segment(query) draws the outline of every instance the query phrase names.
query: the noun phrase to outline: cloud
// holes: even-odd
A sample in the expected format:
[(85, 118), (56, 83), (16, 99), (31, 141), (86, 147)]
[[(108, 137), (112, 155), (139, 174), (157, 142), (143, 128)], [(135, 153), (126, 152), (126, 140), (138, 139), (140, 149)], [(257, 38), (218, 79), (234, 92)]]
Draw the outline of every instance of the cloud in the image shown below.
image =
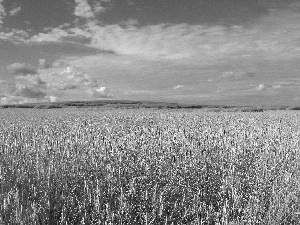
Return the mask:
[(93, 10), (95, 13), (101, 13), (105, 12), (105, 8), (102, 6), (100, 2), (98, 2), (94, 5)]
[(272, 85), (272, 88), (275, 89), (281, 89), (282, 87), (282, 85)]
[(101, 87), (97, 89), (90, 89), (86, 91), (90, 96), (92, 98), (110, 98), (113, 96), (110, 93), (109, 89), (105, 87)]
[[(169, 24), (165, 23), (154, 25), (149, 25), (137, 27), (137, 20), (129, 20), (118, 24), (104, 25), (94, 20), (95, 14), (92, 7), (89, 5), (87, 0), (76, 0), (76, 4), (75, 11), (77, 16), (88, 19), (84, 25), (80, 26), (78, 24), (73, 27), (62, 27), (52, 28), (45, 32), (33, 36), (27, 41), (40, 43), (47, 42), (55, 42), (78, 43), (90, 47), (104, 51), (110, 51), (120, 55), (130, 55), (155, 59), (178, 60), (184, 60), (189, 63), (194, 64), (202, 64), (227, 62), (231, 60), (244, 60), (253, 61), (259, 59), (274, 60), (299, 57), (299, 45), (298, 36), (300, 28), (298, 19), (299, 13), (296, 7), (272, 10), (268, 15), (260, 18), (248, 26), (218, 26), (179, 24)], [(99, 2), (95, 5), (101, 5), (103, 1)], [(249, 73), (249, 77), (254, 74)]]
[(10, 16), (15, 16), (21, 11), (21, 7), (19, 6), (20, 7), (16, 7), (12, 9), (9, 13)]
[[(30, 102), (31, 101), (27, 99), (22, 97), (16, 96), (6, 96), (0, 99), (0, 103), (1, 105), (6, 104), (22, 104)], [(34, 102), (33, 100), (32, 102)]]
[(183, 85), (177, 85), (172, 88), (175, 90), (182, 89), (186, 87)]
[(47, 63), (45, 59), (39, 59), (39, 68), (42, 69), (47, 69), (53, 67), (51, 65)]
[(20, 76), (15, 78), (15, 80), (18, 80), (16, 81), (23, 83), (21, 84), (27, 85), (34, 86), (38, 88), (46, 88), (47, 84), (47, 83), (40, 79), (39, 75), (31, 75), (29, 74), (25, 76)]
[(23, 101), (25, 98), (36, 99), (40, 99), (45, 97), (46, 95), (45, 90), (46, 92), (46, 83), (41, 80), (38, 76), (39, 75), (26, 75), (28, 76), (23, 76), (15, 77), (15, 79), (10, 81), (4, 80), (4, 81), (0, 83), (0, 91), (1, 95), (7, 97), (6, 102), (10, 99), (14, 102), (16, 98), (12, 98), (14, 97), (18, 97), (18, 101), (19, 101), (21, 97)]
[(72, 34), (61, 28), (52, 28), (46, 33), (40, 33), (31, 37), (27, 42), (60, 42), (62, 41), (64, 37), (72, 37)]
[(107, 3), (111, 2), (111, 0), (100, 0), (94, 4), (93, 9), (94, 13), (96, 14), (100, 13), (104, 13), (106, 10), (107, 9), (103, 6), (103, 2), (104, 3), (108, 4)]
[(78, 27), (74, 27), (68, 28), (67, 26), (63, 25), (56, 28), (47, 28), (46, 32), (44, 33), (39, 33), (30, 37), (30, 38), (25, 41), (25, 42), (29, 44), (34, 43), (46, 43), (50, 42), (57, 43), (70, 43), (81, 44), (85, 44), (89, 42), (92, 34)]
[(125, 21), (121, 21), (120, 24), (121, 25), (127, 27), (127, 28), (130, 27), (132, 28), (139, 24), (138, 20), (134, 19), (129, 19)]
[(31, 67), (31, 66), (24, 63), (15, 63), (7, 67), (9, 71), (10, 71), (15, 75), (21, 75), (25, 76), (23, 75), (33, 74), (37, 74), (37, 70)]
[(261, 84), (257, 86), (256, 89), (257, 91), (261, 91), (261, 90), (265, 89), (265, 85), (263, 84)]
[(44, 98), (46, 101), (53, 102), (57, 102), (57, 97), (55, 96), (47, 96)]
[[(23, 30), (12, 28), (14, 29), (6, 29), (5, 32), (3, 31), (0, 32), (0, 40), (6, 40), (10, 41), (14, 43), (26, 43), (28, 38), (29, 38), (29, 33)], [(1, 21), (1, 18), (0, 20)], [(1, 26), (1, 23), (0, 24)]]
[(88, 19), (96, 17), (95, 16), (92, 10), (92, 9), (87, 0), (75, 0), (76, 5), (75, 8), (74, 15), (76, 15), (76, 16)]
[[(15, 16), (20, 12), (21, 8), (22, 7), (16, 7), (12, 9), (12, 10), (7, 13), (9, 14), (7, 14), (3, 5), (3, 0), (0, 0), (0, 29), (2, 24), (3, 24), (3, 20), (7, 15), (11, 16)], [(0, 32), (0, 36), (2, 36), (1, 34)]]
[(15, 84), (6, 80), (1, 80), (0, 85), (0, 92), (2, 96), (7, 96), (8, 94), (12, 93), (15, 88)]
[(0, 29), (2, 24), (3, 24), (3, 20), (6, 15), (5, 9), (3, 5), (2, 6), (3, 0), (0, 0)]
[[(77, 64), (71, 69), (47, 66), (45, 61), (41, 62), (38, 70), (41, 80), (47, 83), (47, 93), (53, 89), (51, 95), (56, 96), (54, 90), (60, 93), (80, 93), (102, 93), (94, 90), (107, 86), (115, 92), (117, 88), (122, 93), (129, 90), (167, 90), (174, 93), (171, 88), (177, 89), (173, 85), (185, 83), (189, 88), (198, 85), (201, 90), (209, 86), (212, 93), (219, 89), (225, 95), (233, 88), (237, 96), (243, 88), (252, 88), (248, 92), (257, 94), (256, 90), (266, 90), (260, 94), (269, 92), (280, 93), (279, 87), (271, 85), (281, 85), (277, 82), (281, 76), (283, 81), (294, 75), (293, 71), (298, 67), (293, 61), (299, 61), (299, 29), (299, 6), (277, 8), (270, 10), (268, 14), (248, 23), (240, 26), (173, 24), (137, 25), (137, 20), (131, 20), (107, 25), (95, 19), (97, 13), (103, 13), (106, 7), (103, 1), (76, 0), (75, 14), (84, 20), (77, 18), (77, 22), (47, 29), (40, 33), (30, 38), (23, 37), (25, 44), (54, 42), (67, 43), (74, 43), (101, 51), (110, 51), (114, 54), (105, 55), (101, 53), (93, 56), (94, 60), (89, 61), (87, 56), (78, 55), (75, 60), (62, 56), (63, 60), (82, 63), (77, 66), (86, 69), (87, 73), (75, 69)], [(104, 84), (98, 80), (103, 77), (109, 79), (109, 85)], [(8, 36), (5, 32), (2, 36), (8, 40), (15, 37), (15, 33)], [(280, 66), (288, 62), (287, 67)], [(266, 87), (262, 84), (272, 84)], [(208, 84), (207, 80), (213, 81)]]
[(84, 72), (84, 70), (79, 67), (72, 66), (72, 67), (68, 66), (70, 67), (60, 68), (55, 68), (49, 69), (46, 71), (40, 71), (41, 75), (40, 75), (47, 83), (48, 88), (55, 88), (61, 90), (84, 88), (82, 89), (98, 87), (99, 84), (100, 86), (101, 81), (94, 79)]
[(67, 66), (63, 65), (62, 67), (54, 67), (46, 69), (38, 69), (39, 75), (42, 81), (46, 83), (43, 87), (45, 87), (48, 95), (57, 96), (61, 99), (65, 99), (72, 98), (73, 100), (77, 100), (83, 98), (87, 96), (91, 97), (92, 96), (96, 96), (96, 92), (92, 95), (88, 95), (87, 90), (100, 89), (98, 95), (102, 94), (105, 95), (107, 91), (99, 88), (105, 83), (99, 78), (94, 78), (87, 74), (82, 68), (74, 66)]
[(32, 86), (28, 85), (17, 84), (16, 86), (16, 90), (12, 93), (13, 96), (17, 96), (21, 97), (30, 98), (40, 99), (45, 97), (46, 95), (47, 94), (38, 89), (33, 85)]
[(40, 66), (37, 70), (26, 64), (22, 63), (15, 63), (7, 67), (13, 74), (18, 75), (9, 80), (0, 80), (0, 104), (15, 103), (21, 104), (21, 103), (41, 101), (56, 101), (58, 97), (63, 100), (70, 100), (70, 98), (77, 100), (87, 96), (90, 98), (108, 98), (112, 97), (110, 91), (107, 87), (103, 87), (104, 83), (99, 77), (96, 79), (87, 74), (82, 68), (74, 66), (66, 66), (66, 63), (58, 62), (53, 63), (53, 66), (49, 66), (44, 59), (40, 59), (39, 62)]

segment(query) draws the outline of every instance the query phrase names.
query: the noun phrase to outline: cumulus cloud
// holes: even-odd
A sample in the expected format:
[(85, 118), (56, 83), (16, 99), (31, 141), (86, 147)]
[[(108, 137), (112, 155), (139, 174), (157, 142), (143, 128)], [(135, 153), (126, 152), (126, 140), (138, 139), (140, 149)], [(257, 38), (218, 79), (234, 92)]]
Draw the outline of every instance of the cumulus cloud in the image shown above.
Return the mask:
[(82, 68), (74, 66), (69, 66), (65, 67), (54, 67), (46, 69), (39, 69), (39, 76), (46, 84), (46, 88), (53, 93), (58, 94), (56, 93), (61, 91), (65, 92), (74, 91), (77, 93), (81, 93), (81, 92), (85, 93), (89, 89), (96, 89), (105, 83), (99, 79), (96, 79), (87, 74)]
[(92, 8), (89, 4), (87, 0), (75, 0), (76, 5), (75, 8), (74, 15), (78, 16), (79, 17), (85, 18), (87, 19), (94, 18), (95, 16), (92, 10)]
[(28, 76), (16, 77), (14, 80), (10, 81), (4, 81), (0, 83), (0, 93), (8, 99), (4, 100), (7, 101), (10, 99), (14, 100), (13, 95), (15, 97), (22, 98), (39, 99), (44, 98), (44, 96), (46, 96), (45, 90), (46, 92), (46, 86), (44, 82), (40, 80), (40, 78), (36, 75), (26, 75)]
[(45, 97), (46, 95), (47, 94), (38, 89), (35, 86), (31, 85), (33, 86), (18, 84), (17, 83), (15, 91), (11, 94), (14, 96), (18, 96), (28, 98), (40, 99)]
[(46, 101), (53, 102), (57, 102), (57, 97), (55, 96), (47, 96), (44, 98)]
[(257, 86), (256, 89), (257, 91), (261, 91), (261, 90), (265, 89), (265, 85), (263, 84), (261, 84)]
[(28, 85), (32, 85), (39, 88), (46, 88), (47, 84), (47, 83), (40, 79), (39, 75), (25, 75), (27, 76), (23, 76), (15, 78), (17, 81), (22, 83), (23, 84)]
[(15, 16), (21, 11), (21, 7), (19, 6), (20, 7), (16, 7), (12, 9), (9, 13), (10, 16)]
[(28, 65), (23, 63), (15, 63), (7, 67), (13, 74), (18, 75), (9, 80), (0, 80), (0, 104), (17, 103), (19, 104), (29, 102), (42, 101), (44, 100), (53, 102), (57, 100), (57, 96), (62, 99), (68, 99), (71, 95), (74, 100), (81, 98), (88, 95), (92, 98), (107, 98), (112, 97), (108, 88), (103, 86), (104, 82), (99, 79), (96, 79), (87, 74), (82, 68), (74, 66), (68, 66), (64, 63), (54, 63), (55, 66), (48, 65), (44, 59), (39, 59), (39, 69), (35, 69)]
[(21, 75), (25, 76), (23, 75), (33, 74), (37, 74), (37, 70), (32, 67), (31, 66), (24, 63), (15, 63), (11, 65), (6, 68), (13, 73), (15, 75)]
[(92, 98), (110, 98), (113, 96), (110, 93), (109, 89), (105, 87), (101, 87), (97, 89), (89, 89), (86, 91), (90, 96)]
[[(89, 4), (87, 0), (76, 0), (75, 15), (86, 20), (82, 21), (77, 18), (78, 23), (68, 24), (55, 28), (45, 29), (44, 32), (30, 38), (30, 42), (68, 42), (77, 43), (100, 50), (112, 51), (114, 56), (96, 56), (98, 61), (89, 64), (84, 68), (93, 67), (93, 78), (107, 73), (106, 77), (112, 77), (124, 87), (125, 80), (134, 80), (134, 86), (142, 80), (148, 78), (150, 73), (159, 71), (155, 77), (171, 76), (178, 79), (168, 83), (165, 87), (171, 87), (175, 84), (182, 83), (182, 76), (189, 75), (189, 79), (200, 83), (207, 80), (221, 82), (217, 85), (245, 87), (251, 87), (251, 91), (267, 89), (265, 90), (272, 92), (281, 87), (258, 85), (260, 83), (273, 83), (271, 76), (280, 76), (279, 71), (273, 72), (275, 67), (262, 66), (264, 62), (271, 63), (267, 65), (276, 65), (283, 60), (297, 60), (299, 56), (299, 32), (300, 28), (299, 21), (299, 7), (275, 9), (245, 26), (229, 26), (177, 24), (161, 24), (141, 26), (137, 26), (137, 21), (127, 21), (116, 24), (106, 25), (95, 20), (96, 13), (104, 12), (106, 5), (101, 1), (88, 1), (95, 4)], [(82, 72), (75, 72), (71, 69), (48, 68), (45, 62), (40, 62), (39, 70), (42, 80), (46, 82), (48, 89), (57, 89), (63, 91), (89, 90), (93, 93), (101, 92), (95, 90), (106, 85), (98, 81)], [(247, 83), (234, 78), (249, 78), (256, 76), (255, 72), (244, 73), (248, 71), (259, 71), (260, 77), (260, 82), (247, 79)], [(5, 32), (2, 37), (9, 39), (15, 37), (15, 33), (5, 37)], [(205, 74), (201, 69), (206, 70), (205, 68), (215, 68)], [(120, 82), (116, 78), (121, 71), (123, 76)], [(77, 60), (82, 62), (86, 59), (80, 55)], [(161, 80), (148, 85), (148, 87), (157, 85)], [(123, 73), (123, 68), (128, 68), (132, 71)], [(160, 65), (159, 69), (155, 70), (153, 65)], [(133, 74), (131, 78), (125, 77), (128, 73)], [(171, 71), (176, 66), (181, 70)], [(192, 68), (188, 71), (181, 68), (185, 67)], [(107, 67), (104, 62), (109, 62)], [(211, 86), (216, 83), (211, 82)], [(219, 79), (223, 77), (228, 79)]]

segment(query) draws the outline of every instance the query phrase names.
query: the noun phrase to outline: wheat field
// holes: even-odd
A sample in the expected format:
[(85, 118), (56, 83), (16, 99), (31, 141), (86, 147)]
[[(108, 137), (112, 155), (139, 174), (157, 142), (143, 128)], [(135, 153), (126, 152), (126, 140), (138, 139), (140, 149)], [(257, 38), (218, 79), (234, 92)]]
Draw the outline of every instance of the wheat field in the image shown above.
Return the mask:
[(84, 109), (69, 108), (65, 109), (0, 109), (0, 224), (148, 224), (284, 224), (299, 224), (300, 215), (300, 113), (289, 111), (247, 112), (208, 112), (196, 110), (113, 109)]

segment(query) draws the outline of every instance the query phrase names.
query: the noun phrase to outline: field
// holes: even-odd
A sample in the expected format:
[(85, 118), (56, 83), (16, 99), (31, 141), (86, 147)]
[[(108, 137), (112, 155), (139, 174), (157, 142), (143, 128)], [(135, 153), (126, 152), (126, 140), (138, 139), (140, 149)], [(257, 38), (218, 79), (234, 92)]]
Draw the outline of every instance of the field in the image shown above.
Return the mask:
[(300, 217), (300, 111), (232, 112), (206, 112), (202, 110), (110, 109), (89, 109), (64, 108), (60, 109), (0, 109), (0, 224), (162, 224), (299, 224)]

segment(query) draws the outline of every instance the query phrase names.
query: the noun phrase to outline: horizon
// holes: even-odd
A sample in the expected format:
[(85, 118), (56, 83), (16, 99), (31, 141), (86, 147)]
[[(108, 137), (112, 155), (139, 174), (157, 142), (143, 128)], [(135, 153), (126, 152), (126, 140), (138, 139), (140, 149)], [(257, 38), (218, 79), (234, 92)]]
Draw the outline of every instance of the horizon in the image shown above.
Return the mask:
[(45, 102), (110, 100), (124, 100), (206, 105), (263, 106), (300, 106), (300, 44), (299, 40), (300, 24), (300, 0), (184, 0), (148, 1), (144, 0), (29, 0), (25, 2), (20, 0), (0, 0), (0, 105)]

